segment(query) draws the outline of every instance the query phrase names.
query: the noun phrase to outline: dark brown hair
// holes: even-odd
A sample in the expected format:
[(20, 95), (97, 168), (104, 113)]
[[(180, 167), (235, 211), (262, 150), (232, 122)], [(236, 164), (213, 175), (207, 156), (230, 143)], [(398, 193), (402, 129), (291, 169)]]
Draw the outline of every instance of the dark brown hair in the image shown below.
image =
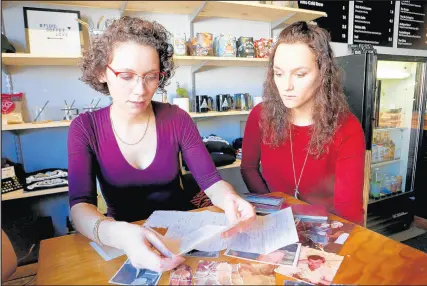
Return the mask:
[(274, 57), (278, 46), (283, 43), (289, 44), (300, 43), (306, 44), (314, 54), (317, 60), (317, 65), (319, 69), (319, 85), (315, 96), (315, 107), (313, 115), (313, 128), (311, 132), (311, 143), (310, 153), (318, 158), (321, 154), (328, 151), (328, 146), (342, 118), (349, 110), (342, 88), (339, 69), (335, 61), (333, 53), (329, 43), (330, 39), (328, 32), (321, 28), (304, 22), (297, 22), (285, 28), (281, 33), (270, 56), (268, 69), (263, 91), (263, 108), (262, 108), (260, 125), (262, 132), (263, 143), (273, 147), (277, 147), (284, 142), (288, 135), (289, 129), (290, 110), (286, 108), (280, 96), (274, 80), (274, 73), (273, 69), (274, 61)]
[(89, 49), (83, 54), (83, 58), (81, 64), (82, 76), (80, 80), (86, 83), (99, 92), (109, 95), (108, 84), (99, 82), (99, 78), (105, 71), (112, 59), (114, 47), (119, 43), (131, 41), (136, 43), (153, 47), (158, 53), (160, 61), (160, 71), (165, 73), (164, 78), (158, 88), (159, 91), (165, 91), (164, 87), (169, 84), (169, 80), (173, 75), (174, 71), (173, 52), (173, 46), (169, 44), (170, 34), (162, 25), (156, 22), (152, 22), (134, 17), (124, 16), (119, 19), (112, 22), (102, 34), (92, 37)]

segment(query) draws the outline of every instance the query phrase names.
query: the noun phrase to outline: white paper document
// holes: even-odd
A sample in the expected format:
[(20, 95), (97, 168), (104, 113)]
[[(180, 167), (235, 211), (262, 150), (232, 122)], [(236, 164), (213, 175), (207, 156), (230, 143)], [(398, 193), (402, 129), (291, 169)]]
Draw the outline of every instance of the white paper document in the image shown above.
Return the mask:
[[(182, 237), (164, 237), (164, 242), (171, 251), (178, 255), (182, 255), (189, 252), (194, 249), (207, 248), (211, 245), (210, 242), (214, 242), (215, 246), (217, 245), (215, 242), (222, 240), (220, 237), (223, 232), (230, 228), (226, 226), (206, 225), (194, 232), (190, 233)], [(203, 245), (208, 245), (205, 247), (201, 246)]]
[(280, 248), (299, 241), (291, 208), (290, 207), (266, 216), (257, 216), (256, 222), (254, 224), (248, 231), (238, 234), (232, 238), (229, 248), (233, 250), (256, 253), (268, 254)]
[[(185, 245), (187, 241), (198, 242), (196, 247), (194, 249), (202, 251), (219, 251), (227, 248), (228, 244), (227, 243), (228, 239), (222, 239), (220, 234), (230, 227), (227, 219), (224, 213), (220, 213), (208, 211), (194, 212), (166, 211), (155, 211), (147, 220), (144, 224), (144, 226), (160, 228), (158, 227), (168, 228), (165, 238), (171, 241), (181, 241)], [(186, 248), (187, 245), (181, 247)]]
[(231, 227), (227, 222), (226, 214), (207, 211), (190, 213), (180, 212), (169, 212), (165, 211), (153, 213), (153, 218), (149, 218), (146, 223), (151, 227), (160, 227), (158, 226), (168, 227), (168, 231), (164, 237), (165, 243), (171, 247), (173, 252), (177, 254), (181, 254), (194, 249), (202, 251), (219, 251), (228, 248), (239, 251), (267, 254), (285, 246), (299, 241), (291, 208), (287, 208), (270, 215), (264, 216), (257, 216), (256, 221), (248, 231), (236, 235), (228, 239), (220, 238), (223, 232)]
[(124, 251), (119, 249), (107, 246), (101, 246), (94, 242), (90, 242), (89, 244), (93, 247), (102, 258), (106, 261), (108, 261), (123, 255), (126, 253)]
[(227, 219), (224, 213), (213, 212), (205, 210), (207, 211), (195, 212), (173, 211), (154, 211), (143, 225), (153, 228), (171, 228), (172, 226), (175, 228), (181, 225), (190, 225), (198, 226), (210, 224), (213, 225), (228, 225)]

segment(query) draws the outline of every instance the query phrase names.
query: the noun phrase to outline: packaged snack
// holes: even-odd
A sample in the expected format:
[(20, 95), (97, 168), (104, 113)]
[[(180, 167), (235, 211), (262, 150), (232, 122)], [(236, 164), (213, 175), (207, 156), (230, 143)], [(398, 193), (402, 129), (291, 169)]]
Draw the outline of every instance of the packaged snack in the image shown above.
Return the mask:
[(266, 39), (262, 38), (260, 39), (255, 41), (255, 50), (256, 58), (268, 58), (273, 45), (273, 40), (271, 39)]
[(236, 48), (237, 41), (236, 43), (236, 38), (234, 37), (230, 34), (227, 36), (220, 34), (219, 36), (215, 37), (214, 44), (214, 54), (215, 56), (224, 57), (236, 57), (237, 47)]
[(191, 51), (191, 55), (196, 56), (213, 56), (213, 36), (211, 33), (207, 33), (203, 32), (205, 33), (197, 33), (195, 37), (191, 39), (191, 45), (190, 43)]
[(12, 94), (2, 94), (2, 125), (12, 124), (16, 124), (23, 123), (23, 118), (24, 98), (23, 93), (16, 93)]
[(253, 37), (240, 37), (238, 40), (237, 46), (238, 46), (237, 52), (237, 56), (239, 57), (250, 58), (254, 58), (255, 56), (255, 51)]

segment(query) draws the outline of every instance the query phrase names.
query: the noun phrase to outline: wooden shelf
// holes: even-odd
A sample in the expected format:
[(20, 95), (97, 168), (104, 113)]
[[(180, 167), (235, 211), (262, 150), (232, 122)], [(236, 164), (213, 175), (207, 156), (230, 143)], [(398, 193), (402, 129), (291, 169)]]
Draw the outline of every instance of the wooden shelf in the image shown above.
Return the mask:
[(247, 115), (251, 112), (249, 111), (228, 111), (224, 112), (210, 111), (211, 112), (203, 113), (199, 113), (191, 112), (189, 113), (192, 118), (196, 118), (215, 117), (234, 116), (244, 115)]
[(385, 162), (372, 163), (371, 168), (383, 166), (391, 164), (400, 163), (401, 161), (399, 158), (398, 160), (384, 161)]
[[(207, 1), (200, 12), (194, 20), (196, 21), (201, 18), (211, 18), (215, 17), (268, 22), (275, 23), (279, 22), (283, 24), (290, 24), (299, 21), (311, 21), (320, 17), (328, 16), (323, 12), (292, 8), (282, 7), (278, 6), (247, 1)], [(125, 11), (137, 11), (170, 14), (185, 14), (190, 15), (196, 12), (205, 1), (170, 1), (166, 4), (162, 1), (127, 1)], [(34, 1), (40, 3), (67, 6), (98, 8), (120, 9), (122, 5), (123, 1)]]
[[(217, 170), (222, 170), (232, 168), (236, 168), (241, 166), (241, 160), (239, 159), (235, 159), (237, 160), (233, 163), (229, 165), (218, 167), (217, 166)], [(183, 175), (190, 174), (191, 174), (191, 171), (182, 170)]]
[(186, 66), (199, 65), (203, 63), (204, 66), (246, 66), (244, 67), (251, 66), (267, 66), (268, 62), (268, 58), (251, 58), (229, 57), (202, 56), (175, 56), (174, 61), (177, 66)]
[[(34, 1), (35, 3), (48, 4), (63, 6), (85, 7), (90, 8), (95, 8), (120, 9), (121, 6), (123, 1)], [(10, 2), (12, 1), (8, 1), (6, 2)]]
[(52, 122), (40, 123), (27, 123), (17, 124), (3, 125), (2, 128), (3, 131), (20, 130), (32, 129), (49, 128), (64, 127), (68, 127), (71, 123), (71, 121), (50, 121)]
[(40, 196), (58, 193), (61, 193), (68, 192), (68, 187), (62, 187), (58, 188), (54, 188), (45, 190), (26, 192), (22, 189), (15, 191), (3, 194), (1, 196), (2, 201), (12, 200), (24, 198)]
[[(70, 57), (72, 58), (53, 56), (41, 56), (25, 53), (19, 53), (15, 54), (7, 53), (2, 53), (3, 64), (14, 66), (77, 66), (81, 58), (79, 57)], [(182, 56), (175, 56), (174, 61), (177, 66), (187, 66), (198, 65), (204, 62), (204, 66), (267, 66), (268, 62), (268, 59), (262, 58), (249, 58), (227, 57)]]
[[(68, 127), (71, 123), (71, 121), (67, 121), (52, 121), (44, 123), (26, 123), (18, 124), (2, 125), (2, 131), (25, 130), (35, 129), (48, 128)], [(199, 113), (191, 112), (189, 113), (191, 117), (196, 119), (199, 118), (218, 117), (231, 116), (248, 115), (251, 111), (234, 111), (220, 112), (212, 111), (205, 113)]]
[[(203, 1), (170, 1), (166, 3), (163, 1), (154, 0), (156, 1), (128, 1), (126, 7), (125, 11), (135, 11), (148, 12), (170, 14), (191, 14), (201, 5)], [(84, 7), (93, 8), (116, 9), (120, 9), (122, 5), (123, 1), (33, 1), (38, 3), (65, 6)]]
[(81, 58), (79, 57), (74, 57), (52, 56), (47, 56), (43, 55), (43, 56), (26, 53), (2, 53), (2, 62), (4, 65), (19, 66), (77, 66)]
[(285, 24), (291, 24), (298, 21), (311, 21), (320, 17), (328, 16), (323, 12), (294, 8), (283, 7), (272, 5), (246, 1), (208, 1), (199, 14), (197, 18), (209, 17), (228, 18), (246, 20), (269, 22), (273, 23), (278, 22)]

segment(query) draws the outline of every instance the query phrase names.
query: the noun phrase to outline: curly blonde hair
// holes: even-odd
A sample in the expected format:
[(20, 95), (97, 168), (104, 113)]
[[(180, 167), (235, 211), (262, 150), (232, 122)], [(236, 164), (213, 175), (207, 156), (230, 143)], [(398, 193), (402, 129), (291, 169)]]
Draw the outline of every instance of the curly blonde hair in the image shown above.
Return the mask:
[(328, 146), (343, 117), (347, 115), (349, 111), (349, 107), (345, 97), (341, 83), (341, 74), (334, 58), (334, 55), (330, 45), (330, 37), (326, 30), (316, 26), (301, 21), (293, 24), (284, 29), (280, 34), (277, 42), (270, 56), (267, 74), (263, 89), (263, 107), (261, 113), (260, 128), (261, 126), (263, 143), (273, 147), (277, 147), (285, 141), (289, 133), (289, 128), (290, 110), (286, 108), (281, 98), (275, 83), (273, 67), (275, 53), (279, 45), (283, 43), (289, 44), (298, 43), (306, 44), (314, 54), (317, 60), (320, 76), (320, 83), (315, 96), (315, 105), (313, 117), (314, 125), (311, 135), (311, 147), (309, 151), (311, 155), (318, 157), (325, 152), (328, 152)]
[(119, 19), (112, 22), (103, 33), (97, 36), (93, 36), (89, 49), (84, 52), (82, 61), (80, 65), (82, 72), (82, 76), (80, 80), (91, 86), (95, 90), (107, 95), (109, 95), (107, 83), (101, 83), (99, 80), (100, 76), (106, 71), (107, 65), (111, 62), (114, 48), (116, 44), (131, 41), (136, 43), (153, 47), (158, 53), (160, 61), (160, 72), (164, 72), (165, 76), (158, 88), (159, 91), (165, 92), (165, 88), (169, 83), (169, 79), (174, 75), (174, 68), (173, 55), (174, 53), (173, 46), (169, 44), (170, 34), (162, 25), (156, 22), (152, 22), (134, 17), (124, 16)]

